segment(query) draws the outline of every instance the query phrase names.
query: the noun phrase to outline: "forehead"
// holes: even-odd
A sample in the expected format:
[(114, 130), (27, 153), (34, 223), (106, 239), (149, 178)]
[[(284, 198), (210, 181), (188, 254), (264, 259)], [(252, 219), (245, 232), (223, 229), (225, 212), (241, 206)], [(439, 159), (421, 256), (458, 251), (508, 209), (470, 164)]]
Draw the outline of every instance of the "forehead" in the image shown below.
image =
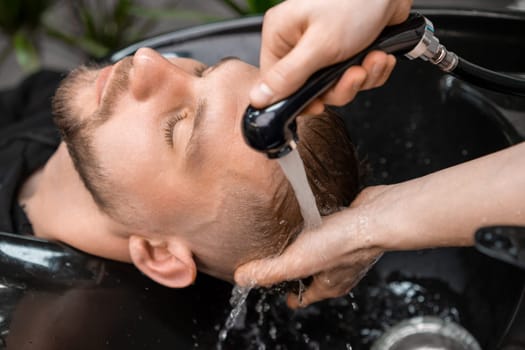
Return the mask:
[[(96, 133), (97, 153), (101, 153), (102, 165), (112, 172), (112, 177), (119, 178), (120, 183), (136, 186), (140, 183), (163, 182), (176, 183), (176, 179), (184, 178), (182, 172), (191, 173), (193, 179), (199, 178), (209, 182), (218, 181), (217, 177), (229, 170), (234, 170), (241, 173), (248, 169), (252, 169), (254, 165), (265, 158), (247, 147), (240, 133), (240, 116), (248, 104), (247, 90), (254, 79), (257, 69), (239, 61), (233, 63), (231, 59), (227, 59), (204, 78), (193, 93), (198, 101), (209, 101), (198, 103), (200, 109), (205, 109), (203, 120), (194, 125), (196, 142), (185, 150), (187, 154), (171, 157), (166, 151), (160, 127), (155, 126), (157, 114), (153, 101), (146, 107), (136, 107), (132, 96), (125, 96), (119, 103), (115, 114)], [(184, 69), (193, 70), (196, 66), (203, 65), (199, 61), (185, 58), (170, 58), (169, 61)], [(191, 167), (184, 168), (181, 158), (194, 160)], [(239, 73), (238, 79), (230, 79), (230, 72)], [(183, 124), (183, 130), (190, 124)], [(187, 157), (190, 155), (199, 157)]]

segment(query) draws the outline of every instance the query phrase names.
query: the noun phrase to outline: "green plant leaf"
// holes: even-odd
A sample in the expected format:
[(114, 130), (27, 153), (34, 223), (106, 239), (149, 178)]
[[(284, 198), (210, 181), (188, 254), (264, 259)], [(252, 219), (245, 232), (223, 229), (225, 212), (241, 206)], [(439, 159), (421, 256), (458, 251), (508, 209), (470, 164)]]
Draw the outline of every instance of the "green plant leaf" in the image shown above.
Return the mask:
[(283, 1), (281, 0), (246, 0), (250, 14), (261, 14), (265, 12), (270, 8), (276, 5), (281, 2)]
[(39, 54), (35, 46), (28, 35), (21, 31), (14, 34), (12, 39), (13, 45), (15, 51), (15, 55), (19, 64), (25, 72), (32, 72), (37, 70), (40, 66)]
[(243, 8), (238, 5), (237, 4), (235, 1), (231, 0), (220, 0), (220, 2), (221, 2), (227, 6), (236, 13), (241, 16), (247, 15), (250, 13)]
[(113, 16), (112, 16), (116, 23), (120, 26), (129, 22), (131, 10), (133, 6), (133, 1), (131, 0), (119, 0), (116, 5), (113, 12)]
[(9, 35), (15, 35), (16, 32), (22, 29), (28, 31), (32, 31), (38, 29), (43, 15), (55, 2), (55, 0), (0, 0), (0, 30)]
[(106, 55), (110, 52), (110, 49), (99, 42), (90, 38), (85, 37), (81, 37), (76, 39), (76, 45), (87, 53), (92, 57), (100, 58)]
[(89, 10), (89, 9), (80, 5), (79, 11), (79, 15), (84, 28), (86, 32), (86, 36), (93, 37), (97, 35), (97, 32), (95, 22), (92, 14)]
[(98, 58), (102, 57), (109, 53), (110, 49), (98, 42), (87, 37), (79, 37), (70, 35), (56, 29), (48, 25), (47, 24), (46, 29), (47, 35), (64, 43), (71, 46), (78, 48), (91, 57)]
[(12, 34), (21, 27), (21, 20), (20, 20), (22, 9), (22, 2), (15, 0), (4, 0), (0, 2), (0, 27), (2, 31), (8, 34)]

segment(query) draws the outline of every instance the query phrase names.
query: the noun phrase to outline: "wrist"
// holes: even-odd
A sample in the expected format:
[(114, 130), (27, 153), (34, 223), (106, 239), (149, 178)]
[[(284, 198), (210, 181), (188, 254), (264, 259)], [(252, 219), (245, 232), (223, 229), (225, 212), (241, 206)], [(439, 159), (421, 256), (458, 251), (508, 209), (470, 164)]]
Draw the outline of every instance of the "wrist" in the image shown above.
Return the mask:
[(355, 231), (364, 249), (378, 249), (382, 251), (393, 250), (392, 243), (390, 237), (396, 236), (395, 231), (396, 225), (393, 220), (387, 218), (396, 215), (390, 214), (392, 208), (388, 203), (389, 193), (394, 185), (378, 185), (364, 188), (352, 203), (348, 212), (353, 216), (345, 222), (351, 222), (356, 227)]
[(354, 203), (358, 212), (357, 216), (361, 231), (367, 231), (362, 234), (365, 238), (365, 242), (369, 248), (378, 248), (384, 251), (392, 251), (422, 249), (431, 247), (436, 245), (435, 238), (440, 235), (426, 225), (431, 221), (427, 220), (427, 215), (431, 215), (431, 210), (425, 209), (425, 205), (430, 199), (415, 180), (404, 183), (366, 188), (358, 197)]

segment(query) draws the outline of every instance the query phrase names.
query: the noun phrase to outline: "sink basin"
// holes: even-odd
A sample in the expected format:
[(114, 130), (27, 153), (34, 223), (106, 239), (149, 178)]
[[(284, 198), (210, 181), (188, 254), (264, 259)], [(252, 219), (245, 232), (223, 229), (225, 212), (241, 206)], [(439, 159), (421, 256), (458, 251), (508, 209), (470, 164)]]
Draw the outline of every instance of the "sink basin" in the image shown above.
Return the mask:
[[(248, 302), (250, 306), (241, 323), (230, 332), (222, 349), (258, 349), (261, 343), (272, 349), (326, 349), (367, 349), (385, 330), (403, 320), (415, 316), (435, 316), (454, 321), (469, 331), (484, 349), (524, 349), (525, 309), (520, 305), (525, 278), (523, 271), (465, 247), (385, 254), (350, 296), (325, 302), (299, 312), (288, 311), (276, 292), (253, 292)], [(37, 283), (22, 276), (26, 266), (0, 289), (0, 301), (16, 300), (12, 309), (4, 310), (11, 320), (9, 329), (3, 331), (9, 349), (146, 349), (215, 349), (218, 334), (230, 309), (228, 303), (231, 288), (229, 284), (204, 276), (199, 276), (195, 285), (182, 290), (164, 288), (145, 278), (131, 266), (98, 259), (95, 265), (87, 260), (86, 266), (97, 267), (97, 273), (81, 274), (78, 280), (68, 275), (71, 283), (55, 284), (40, 277)], [(504, 148), (522, 139), (525, 122), (525, 101), (475, 88), (442, 73), (427, 63), (401, 60), (384, 88), (361, 93), (353, 103), (340, 110), (360, 154), (370, 166), (368, 184), (393, 183), (424, 175)], [(474, 62), (490, 68), (518, 74), (524, 74), (525, 50), (525, 16), (505, 14), (436, 9), (420, 11), (434, 22), (437, 36), (449, 49)], [(139, 46), (151, 46), (163, 52), (193, 57), (211, 65), (221, 57), (234, 55), (254, 64), (258, 61), (261, 17), (253, 17), (190, 28), (158, 36), (116, 52), (108, 60), (117, 60), (134, 52)]]

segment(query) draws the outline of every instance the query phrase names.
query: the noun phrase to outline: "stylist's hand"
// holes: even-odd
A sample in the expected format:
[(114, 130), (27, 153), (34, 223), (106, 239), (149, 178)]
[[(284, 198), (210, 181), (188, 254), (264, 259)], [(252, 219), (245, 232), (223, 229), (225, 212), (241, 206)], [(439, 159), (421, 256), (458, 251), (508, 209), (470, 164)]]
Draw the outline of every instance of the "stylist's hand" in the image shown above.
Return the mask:
[(368, 188), (361, 192), (350, 208), (324, 218), (323, 226), (316, 230), (303, 232), (298, 237), (281, 255), (276, 257), (253, 261), (239, 267), (235, 273), (235, 280), (237, 284), (244, 286), (255, 284), (259, 286), (270, 286), (285, 281), (298, 279), (313, 276), (313, 281), (300, 298), (292, 293), (288, 297), (288, 304), (291, 308), (304, 307), (312, 303), (325, 299), (341, 296), (349, 292), (382, 254), (384, 250), (378, 242), (381, 241), (371, 231), (375, 224), (370, 221), (377, 217), (374, 202), (376, 197), (381, 195), (387, 186), (377, 186)]
[[(356, 54), (373, 42), (385, 26), (401, 23), (407, 18), (412, 4), (412, 0), (287, 0), (271, 9), (265, 15), (263, 24), (261, 54), (260, 58), (261, 80), (250, 93), (250, 101), (253, 106), (260, 108), (286, 97), (295, 91), (316, 71), (323, 67), (339, 62)], [(369, 54), (360, 66), (351, 67), (333, 87), (311, 105), (308, 111), (312, 113), (320, 113), (324, 109), (323, 104), (342, 105), (352, 100), (358, 91), (383, 85), (390, 75), (395, 64), (395, 58), (382, 52), (376, 51)]]

